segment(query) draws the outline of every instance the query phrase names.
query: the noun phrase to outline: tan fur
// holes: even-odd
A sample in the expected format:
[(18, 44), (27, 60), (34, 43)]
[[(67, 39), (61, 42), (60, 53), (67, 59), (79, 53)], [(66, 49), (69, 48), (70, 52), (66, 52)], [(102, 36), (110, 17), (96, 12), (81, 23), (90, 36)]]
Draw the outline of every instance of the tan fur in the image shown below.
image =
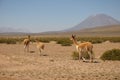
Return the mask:
[(29, 52), (29, 48), (30, 40), (30, 35), (28, 35), (28, 38), (24, 39), (23, 43), (24, 45), (24, 49), (25, 53), (27, 49), (27, 52)]
[(45, 43), (39, 42), (37, 39), (36, 42), (36, 46), (39, 51), (39, 53), (43, 52), (41, 51), (44, 50), (45, 45), (43, 44)]
[(90, 57), (90, 61), (93, 62), (94, 55), (93, 52), (93, 44), (90, 42), (86, 42), (80, 43), (78, 44), (76, 40), (75, 35), (74, 36), (72, 35), (71, 39), (76, 46), (76, 48), (79, 53), (79, 60), (82, 58), (84, 60), (86, 59), (81, 55), (85, 52), (87, 52), (88, 53)]

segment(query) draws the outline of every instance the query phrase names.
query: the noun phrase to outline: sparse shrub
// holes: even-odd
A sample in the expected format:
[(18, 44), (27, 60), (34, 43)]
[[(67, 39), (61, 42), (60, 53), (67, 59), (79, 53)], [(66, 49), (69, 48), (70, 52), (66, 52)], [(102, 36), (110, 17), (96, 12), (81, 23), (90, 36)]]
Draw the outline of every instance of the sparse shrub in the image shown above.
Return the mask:
[(60, 45), (65, 46), (71, 46), (71, 44), (69, 43), (63, 43)]
[(15, 39), (7, 38), (1, 38), (0, 41), (0, 43), (12, 44), (16, 44), (16, 40)]
[[(79, 38), (78, 36), (78, 40), (82, 42), (92, 42), (93, 44), (100, 43), (101, 43), (105, 41), (104, 38), (96, 37), (81, 37)], [(105, 39), (106, 39), (106, 38), (105, 37)]]
[(113, 50), (109, 50), (103, 53), (103, 54), (100, 58), (103, 60), (120, 60), (120, 49), (111, 49)]
[(49, 43), (50, 41), (50, 39), (46, 38), (39, 38), (38, 40), (41, 42)]
[[(71, 53), (73, 54), (71, 55), (73, 59), (74, 60), (78, 60), (79, 58), (79, 53), (75, 51)], [(90, 59), (90, 58), (87, 52), (83, 53), (82, 56), (86, 59)]]
[(9, 40), (10, 39), (6, 40), (6, 43), (9, 44), (16, 44), (16, 41), (11, 39)]
[[(74, 43), (68, 38), (70, 37), (36, 37), (38, 38), (31, 37), (31, 42), (35, 42), (35, 39), (37, 39), (42, 42), (49, 43), (51, 41), (56, 41), (57, 43), (62, 45), (63, 46), (69, 46)], [(79, 37), (78, 36), (77, 41), (86, 42), (88, 41), (93, 43), (93, 44), (97, 43), (101, 43), (106, 41), (115, 42), (120, 42), (120, 37)], [(0, 43), (15, 44), (17, 43), (15, 42), (20, 42), (18, 43), (24, 42), (22, 41), (26, 38), (24, 37), (8, 37), (10, 38), (6, 37), (2, 38), (1, 36), (0, 41)]]
[(104, 42), (103, 40), (92, 40), (89, 42), (93, 42), (91, 43), (95, 44), (98, 43), (96, 44)]
[(79, 58), (79, 53), (75, 51), (71, 53), (73, 54), (71, 55), (73, 59), (74, 60), (78, 60)]
[(62, 38), (58, 40), (57, 39), (57, 44), (61, 44), (63, 46), (71, 46), (72, 42), (73, 41), (71, 41), (67, 38)]

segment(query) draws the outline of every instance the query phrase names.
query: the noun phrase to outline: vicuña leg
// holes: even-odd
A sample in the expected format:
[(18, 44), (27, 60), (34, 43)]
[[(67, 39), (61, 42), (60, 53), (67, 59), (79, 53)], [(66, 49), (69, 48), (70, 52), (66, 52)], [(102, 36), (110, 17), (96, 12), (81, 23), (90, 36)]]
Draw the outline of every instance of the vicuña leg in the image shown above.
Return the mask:
[(79, 62), (81, 60), (86, 61), (86, 60), (83, 56), (83, 51), (79, 51)]
[(91, 51), (88, 51), (88, 53), (90, 57), (90, 62), (93, 62), (93, 55)]
[(27, 45), (27, 52), (29, 52), (29, 45)]
[(81, 51), (79, 51), (79, 62), (82, 58)]
[(42, 50), (40, 48), (39, 51), (40, 57), (42, 54), (41, 55)]
[(26, 47), (28, 46), (24, 45), (24, 52), (26, 52)]

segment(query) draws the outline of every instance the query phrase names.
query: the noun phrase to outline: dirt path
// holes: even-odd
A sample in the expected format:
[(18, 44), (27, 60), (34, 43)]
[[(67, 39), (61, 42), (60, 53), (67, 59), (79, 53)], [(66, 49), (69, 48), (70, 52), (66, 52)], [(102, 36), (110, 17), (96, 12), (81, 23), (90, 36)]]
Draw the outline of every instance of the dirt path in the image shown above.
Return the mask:
[[(30, 47), (30, 49), (31, 53), (25, 53), (23, 50), (23, 45), (21, 44), (13, 44), (15, 45), (9, 44), (10, 45), (4, 44), (0, 44), (0, 80), (120, 80), (120, 61), (106, 61), (104, 62), (99, 59), (97, 59), (97, 62), (99, 63), (88, 63), (80, 62), (77, 60), (72, 60), (71, 56), (72, 52), (76, 50), (74, 44), (73, 46), (65, 47), (62, 46), (57, 44), (52, 43), (48, 43), (46, 44), (45, 45), (45, 51), (43, 52), (44, 56), (41, 56), (39, 55), (37, 50), (35, 44), (31, 44)], [(120, 43), (104, 43), (100, 44), (94, 44), (94, 52), (96, 56), (96, 58), (99, 58), (102, 54), (104, 52), (107, 50), (109, 50), (115, 48), (119, 48), (120, 50)]]

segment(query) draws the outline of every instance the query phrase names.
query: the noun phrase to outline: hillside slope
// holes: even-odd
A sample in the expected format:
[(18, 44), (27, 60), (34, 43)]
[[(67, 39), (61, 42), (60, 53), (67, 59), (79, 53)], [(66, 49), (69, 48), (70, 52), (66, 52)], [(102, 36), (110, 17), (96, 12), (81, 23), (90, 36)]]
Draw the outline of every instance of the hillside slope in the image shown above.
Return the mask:
[(83, 21), (77, 25), (71, 28), (64, 30), (65, 31), (75, 31), (87, 28), (99, 27), (104, 26), (116, 25), (120, 25), (120, 21), (117, 20), (112, 17), (105, 14), (96, 14), (98, 15), (90, 16)]

